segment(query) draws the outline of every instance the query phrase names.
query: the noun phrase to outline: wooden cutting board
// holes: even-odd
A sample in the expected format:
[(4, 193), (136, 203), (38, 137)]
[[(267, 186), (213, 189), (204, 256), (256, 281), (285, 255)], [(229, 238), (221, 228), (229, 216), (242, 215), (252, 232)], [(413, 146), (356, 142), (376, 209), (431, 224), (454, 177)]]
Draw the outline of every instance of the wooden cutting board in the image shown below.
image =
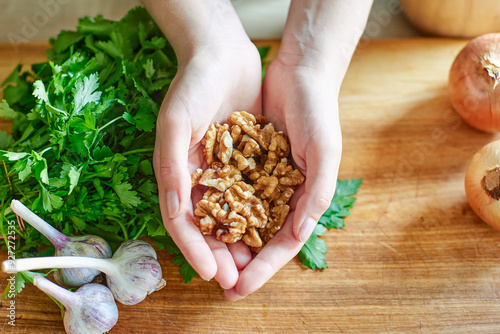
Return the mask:
[[(500, 332), (500, 234), (478, 219), (467, 204), (463, 187), (464, 172), (472, 154), (485, 144), (500, 137), (471, 129), (451, 109), (447, 94), (447, 76), (452, 60), (466, 42), (461, 40), (417, 39), (415, 40), (363, 41), (353, 60), (342, 88), (340, 102), (344, 146), (339, 178), (364, 178), (355, 207), (343, 230), (331, 230), (323, 236), (329, 248), (327, 255), (329, 269), (318, 271), (307, 270), (295, 258), (256, 293), (241, 301), (234, 303), (225, 300), (221, 289), (215, 281), (207, 282), (197, 279), (185, 286), (170, 256), (164, 252), (159, 253), (168, 287), (135, 306), (119, 305), (120, 320), (111, 333), (489, 333)], [(2, 333), (64, 333), (58, 308), (32, 285), (16, 299), (16, 329), (7, 325), (6, 301), (1, 301), (0, 326)], [(0, 46), (0, 81), (4, 78), (18, 62), (29, 63), (43, 60), (45, 44), (27, 44), (15, 53), (9, 45)], [(6, 286), (6, 275), (0, 275), (0, 289)], [(273, 45), (275, 54), (279, 42), (265, 42)]]

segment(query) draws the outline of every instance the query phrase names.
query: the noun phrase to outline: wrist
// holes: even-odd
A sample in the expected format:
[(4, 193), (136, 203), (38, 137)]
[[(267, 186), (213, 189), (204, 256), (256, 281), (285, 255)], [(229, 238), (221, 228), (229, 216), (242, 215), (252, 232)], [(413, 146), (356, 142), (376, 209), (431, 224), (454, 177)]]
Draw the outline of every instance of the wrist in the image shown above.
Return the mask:
[[(363, 31), (372, 1), (368, 0), (347, 1), (337, 0), (324, 1), (316, 0), (292, 0), (286, 25), (277, 59), (283, 63), (296, 66), (302, 66), (337, 75), (342, 80), (358, 41)], [(345, 21), (348, 16), (350, 21)]]
[(229, 22), (219, 23), (214, 21), (207, 24), (203, 32), (198, 31), (179, 36), (173, 39), (169, 39), (178, 59), (179, 64), (186, 62), (198, 56), (206, 56), (209, 58), (213, 56), (223, 57), (227, 54), (239, 49), (253, 46), (253, 44), (245, 32), (239, 21), (234, 23)]
[(229, 0), (213, 0), (209, 1), (187, 0), (165, 0), (161, 1), (151, 0), (141, 0), (172, 46), (180, 64), (203, 52), (225, 47), (233, 44), (237, 45), (246, 42), (250, 42), (236, 13), (232, 5)]
[(220, 60), (234, 56), (235, 52), (248, 52), (247, 50), (257, 49), (255, 46), (245, 34), (239, 35), (233, 31), (225, 33), (221, 31), (221, 33), (217, 36), (209, 36), (199, 39), (186, 40), (182, 43), (176, 45), (172, 44), (178, 60), (179, 66), (197, 59), (205, 59), (208, 61), (213, 61), (214, 57)]
[(332, 51), (307, 50), (304, 52), (297, 48), (285, 48), (281, 47), (279, 52), (273, 63), (281, 68), (281, 70), (290, 72), (306, 81), (308, 81), (312, 84), (326, 85), (331, 92), (339, 92), (348, 64), (343, 64), (337, 61), (339, 59), (339, 55)]

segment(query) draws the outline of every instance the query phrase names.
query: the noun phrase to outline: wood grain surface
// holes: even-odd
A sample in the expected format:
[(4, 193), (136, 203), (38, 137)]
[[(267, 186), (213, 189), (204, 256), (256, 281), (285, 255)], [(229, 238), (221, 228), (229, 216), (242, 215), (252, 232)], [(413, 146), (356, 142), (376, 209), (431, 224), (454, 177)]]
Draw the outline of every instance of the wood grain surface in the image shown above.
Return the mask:
[[(478, 219), (467, 204), (463, 187), (464, 171), (474, 152), (498, 136), (480, 132), (469, 127), (451, 109), (447, 94), (447, 76), (452, 60), (466, 42), (461, 40), (417, 39), (362, 42), (353, 60), (341, 90), (340, 105), (343, 134), (343, 155), (339, 178), (364, 178), (355, 207), (343, 230), (331, 230), (323, 236), (330, 250), (327, 254), (329, 269), (318, 271), (307, 270), (295, 258), (257, 292), (242, 301), (234, 303), (225, 300), (221, 289), (215, 281), (206, 282), (198, 278), (185, 286), (168, 253), (160, 252), (159, 257), (168, 286), (134, 307), (119, 305), (120, 318), (112, 333), (500, 333), (500, 261), (499, 256), (500, 234)], [(6, 301), (2, 301), (0, 312), (0, 332), (5, 333), (64, 333), (58, 308), (36, 288), (29, 286), (16, 300), (16, 328), (7, 325)], [(18, 62), (29, 63), (43, 60), (45, 44), (29, 44), (16, 53), (7, 45), (0, 46), (0, 82)], [(5, 288), (7, 275), (0, 275), (0, 289)], [(265, 42), (274, 45), (274, 53), (279, 42)]]

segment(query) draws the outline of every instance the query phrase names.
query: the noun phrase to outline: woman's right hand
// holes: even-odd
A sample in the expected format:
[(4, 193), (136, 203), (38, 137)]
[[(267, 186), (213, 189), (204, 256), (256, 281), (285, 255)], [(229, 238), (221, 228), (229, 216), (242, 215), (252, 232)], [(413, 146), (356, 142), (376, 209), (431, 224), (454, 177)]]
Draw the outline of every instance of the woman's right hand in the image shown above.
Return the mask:
[(161, 106), (157, 121), (154, 160), (155, 175), (157, 179), (161, 210), (165, 227), (187, 260), (203, 279), (215, 278), (225, 289), (235, 286), (238, 276), (238, 270), (243, 268), (250, 259), (250, 254), (247, 247), (240, 244), (232, 245), (228, 248), (224, 243), (210, 236), (203, 236), (193, 221), (193, 204), (201, 198), (201, 194), (192, 193), (195, 200), (191, 200), (191, 184), (190, 174), (197, 168), (206, 168), (200, 143), (209, 125), (216, 121), (223, 122), (233, 110), (248, 110), (256, 113), (260, 113), (261, 63), (257, 48), (249, 41), (238, 44), (201, 49), (188, 59), (181, 61), (178, 71)]
[(238, 272), (251, 260), (247, 245), (239, 243), (228, 246), (212, 237), (203, 236), (193, 220), (193, 206), (203, 194), (191, 193), (191, 172), (205, 165), (200, 142), (209, 126), (216, 121), (225, 121), (228, 115), (235, 110), (246, 110), (257, 114), (261, 112), (261, 65), (259, 53), (246, 34), (230, 0), (201, 1), (197, 0), (142, 0), (143, 4), (161, 29), (174, 49), (179, 65), (178, 71), (169, 88), (159, 112), (156, 127), (156, 140), (153, 160), (163, 221), (168, 232), (187, 260), (200, 276), (207, 280), (214, 278), (226, 289), (234, 286), (238, 279)]
[(216, 121), (225, 121), (228, 115), (235, 110), (246, 110), (257, 114), (261, 112), (261, 61), (257, 50), (246, 34), (229, 0), (200, 1), (196, 0), (141, 0), (151, 15), (165, 34), (175, 51), (179, 65), (178, 71), (167, 92), (157, 119), (155, 148), (153, 160), (159, 195), (160, 207), (165, 227), (187, 260), (203, 279), (215, 278), (223, 288), (232, 288), (238, 280), (238, 273), (250, 260), (250, 254), (247, 246), (239, 242), (229, 246), (211, 236), (203, 236), (193, 220), (193, 204), (201, 198), (202, 194), (192, 192), (190, 175), (196, 168), (206, 168), (200, 142), (209, 126)]

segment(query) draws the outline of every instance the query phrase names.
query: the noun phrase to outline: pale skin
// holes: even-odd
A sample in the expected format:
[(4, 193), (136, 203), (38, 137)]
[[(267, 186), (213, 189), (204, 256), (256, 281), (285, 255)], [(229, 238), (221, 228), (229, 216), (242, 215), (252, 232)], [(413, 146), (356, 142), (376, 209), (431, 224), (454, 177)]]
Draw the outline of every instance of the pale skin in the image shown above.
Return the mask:
[[(328, 207), (334, 194), (341, 153), (341, 133), (338, 114), (338, 93), (353, 52), (367, 19), (372, 0), (345, 1), (339, 0), (292, 0), (278, 56), (269, 66), (263, 84), (261, 80), (261, 64), (257, 50), (246, 34), (229, 0), (142, 0), (145, 6), (173, 46), (179, 63), (179, 70), (163, 102), (157, 122), (157, 133), (154, 156), (154, 167), (159, 189), (160, 207), (166, 228), (188, 261), (203, 279), (209, 280), (213, 278), (219, 282), (229, 300), (236, 301), (256, 291), (297, 254), (309, 237), (321, 216)], [(234, 110), (245, 110), (255, 114), (262, 114), (279, 129), (287, 133), (296, 165), (306, 177), (305, 183), (297, 189), (290, 204), (291, 210), (283, 227), (258, 255), (254, 256), (242, 241), (228, 245), (210, 236), (203, 236), (193, 221), (193, 205), (202, 195), (191, 191), (190, 173), (204, 165), (200, 142), (209, 125), (216, 121), (222, 122)]]

